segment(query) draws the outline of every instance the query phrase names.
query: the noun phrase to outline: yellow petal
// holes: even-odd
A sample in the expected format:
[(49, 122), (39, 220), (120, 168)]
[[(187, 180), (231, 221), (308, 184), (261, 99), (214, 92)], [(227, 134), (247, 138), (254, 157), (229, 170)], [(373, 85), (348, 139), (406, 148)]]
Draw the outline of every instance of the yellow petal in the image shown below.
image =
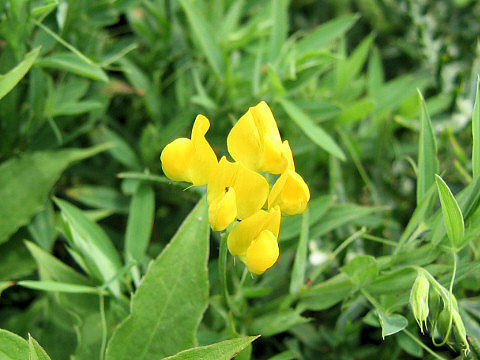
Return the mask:
[(305, 209), (310, 198), (309, 188), (301, 176), (297, 173), (291, 170), (286, 170), (276, 181), (269, 194), (268, 203), (269, 208), (275, 206), (279, 206), (282, 212), (289, 215), (301, 214)]
[(205, 138), (205, 135), (209, 128), (210, 124), (207, 118), (202, 115), (198, 115), (194, 123), (192, 131), (192, 141), (195, 151), (191, 164), (190, 174), (192, 185), (202, 185), (207, 184), (209, 180), (217, 170), (218, 163), (217, 158), (213, 150)]
[(263, 230), (254, 240), (247, 249), (245, 260), (248, 270), (253, 273), (257, 274), (261, 274), (273, 265), (277, 261), (279, 254), (279, 249), (277, 239), (269, 230)]
[(234, 256), (244, 257), (250, 244), (254, 241), (263, 230), (268, 230), (276, 237), (278, 237), (280, 222), (280, 211), (277, 207), (268, 212), (263, 210), (260, 210), (237, 224), (230, 233), (227, 239), (227, 245), (230, 253)]
[(269, 186), (267, 180), (261, 175), (253, 171), (248, 169), (242, 164), (238, 162), (233, 163), (229, 161), (223, 156), (218, 165), (218, 170), (208, 184), (207, 201), (210, 203), (224, 192), (226, 188), (232, 187), (235, 191), (236, 195), (237, 217), (243, 219), (251, 215), (262, 208), (268, 198)]
[(295, 171), (294, 159), (293, 161), (293, 155), (291, 149), (287, 140), (285, 140), (282, 144), (282, 156), (284, 157), (287, 164), (287, 169)]
[(161, 162), (163, 171), (168, 178), (175, 181), (182, 181), (191, 182), (190, 169), (190, 164), (195, 152), (194, 147), (190, 139), (184, 138), (178, 138), (163, 148), (161, 155)]
[(287, 161), (283, 153), (281, 138), (278, 129), (276, 122), (270, 109), (266, 102), (262, 101), (247, 111), (234, 126), (227, 137), (227, 145), (230, 155), (237, 161), (242, 163), (248, 168), (254, 171), (261, 171), (279, 174), (284, 171), (287, 166)]
[(235, 219), (237, 214), (235, 190), (232, 188), (227, 188), (225, 192), (213, 200), (209, 206), (208, 211), (209, 217), (209, 221), (211, 228), (215, 231), (222, 231), (226, 229)]
[(241, 162), (247, 167), (255, 171), (260, 167), (260, 155), (262, 147), (260, 137), (253, 117), (251, 112), (247, 111), (234, 125), (227, 137), (227, 145), (228, 151), (234, 160)]

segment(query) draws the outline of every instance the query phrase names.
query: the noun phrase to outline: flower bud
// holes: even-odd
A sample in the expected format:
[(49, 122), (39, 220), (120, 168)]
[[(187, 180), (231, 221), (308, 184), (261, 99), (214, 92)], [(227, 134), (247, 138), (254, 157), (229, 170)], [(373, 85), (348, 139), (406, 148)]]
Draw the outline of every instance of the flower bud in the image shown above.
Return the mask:
[(277, 180), (271, 190), (268, 199), (268, 207), (270, 208), (278, 205), (283, 213), (290, 215), (300, 214), (304, 211), (310, 198), (309, 188), (301, 176), (293, 170), (287, 169)]
[(410, 303), (413, 313), (414, 317), (419, 325), (423, 334), (423, 323), (427, 324), (426, 323), (427, 318), (429, 313), (429, 303), (428, 298), (430, 285), (428, 280), (423, 273), (420, 272), (417, 277), (412, 287), (410, 298)]
[(273, 265), (277, 261), (279, 254), (279, 249), (277, 240), (274, 234), (268, 230), (263, 230), (253, 241), (248, 248), (246, 253), (245, 262), (249, 271), (256, 274), (261, 274)]
[(432, 287), (429, 293), (429, 319), (432, 329), (435, 327), (436, 322), (438, 319), (440, 312), (442, 308), (441, 304), (441, 300), (440, 296), (435, 288)]
[(469, 345), (467, 341), (466, 334), (466, 330), (464, 326), (463, 322), (459, 313), (457, 310), (454, 310), (452, 316), (453, 317), (454, 335), (457, 342), (457, 343), (462, 344), (465, 346), (467, 353), (469, 349)]

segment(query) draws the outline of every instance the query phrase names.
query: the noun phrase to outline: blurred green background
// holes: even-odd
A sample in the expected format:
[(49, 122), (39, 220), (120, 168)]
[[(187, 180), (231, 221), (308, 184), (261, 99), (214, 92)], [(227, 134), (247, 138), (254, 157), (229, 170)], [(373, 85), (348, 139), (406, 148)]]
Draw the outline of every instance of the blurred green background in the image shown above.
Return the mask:
[[(393, 250), (383, 239), (397, 242), (417, 205), (415, 193), (420, 111), (417, 89), (423, 92), (436, 136), (440, 172), (454, 193), (471, 183), (471, 121), (479, 65), (480, 3), (473, 0), (406, 1), (396, 0), (98, 0), (4, 0), (0, 2), (0, 74), (6, 74), (19, 63), (36, 57), (27, 75), (0, 102), (0, 196), (5, 200), (0, 213), (0, 292), (0, 327), (25, 337), (30, 332), (54, 359), (98, 359), (102, 346), (102, 325), (97, 302), (90, 306), (79, 305), (73, 295), (43, 292), (12, 285), (11, 281), (30, 279), (55, 279), (24, 244), (25, 239), (74, 268), (98, 285), (70, 244), (68, 230), (52, 200), (52, 196), (68, 200), (101, 226), (120, 254), (135, 235), (127, 227), (139, 226), (145, 248), (140, 250), (133, 272), (126, 256), (124, 281), (132, 286), (123, 295), (133, 292), (149, 261), (158, 255), (202, 194), (202, 189), (188, 189), (163, 177), (158, 156), (164, 146), (177, 137), (188, 136), (196, 113), (206, 115), (212, 124), (207, 137), (219, 157), (226, 154), (226, 136), (233, 123), (250, 107), (265, 99), (271, 107), (283, 136), (291, 145), (298, 171), (309, 185), (312, 197), (307, 229), (308, 253), (304, 267), (305, 278), (317, 285), (337, 274), (341, 266), (360, 253), (374, 256), (380, 264)], [(265, 335), (239, 356), (245, 359), (401, 359), (433, 356), (403, 332), (382, 340), (380, 328), (373, 326), (370, 305), (359, 292), (337, 289), (305, 303), (289, 297), (289, 283), (300, 234), (301, 215), (282, 221), (279, 263), (263, 276), (240, 281), (242, 266), (229, 257), (229, 282), (238, 310), (233, 312), (220, 300), (217, 271), (218, 234), (212, 235), (209, 267), (211, 300), (197, 336), (201, 346), (232, 337), (234, 333)], [(480, 336), (478, 296), (478, 236), (474, 236), (467, 254), (462, 257), (466, 273), (455, 290), (470, 337)], [(375, 293), (385, 306), (408, 317), (412, 336), (433, 348), (430, 338), (420, 334), (406, 302), (414, 275), (403, 276), (397, 289), (388, 282), (388, 272), (400, 269), (398, 262), (385, 267), (386, 284)], [(403, 254), (414, 264), (434, 266), (436, 277), (451, 275), (451, 263), (435, 247), (419, 252), (423, 236)], [(108, 335), (129, 310), (112, 298), (107, 303)], [(354, 233), (353, 243), (337, 257), (327, 260), (337, 246)], [(447, 358), (459, 356), (458, 345), (434, 349)], [(388, 297), (391, 291), (406, 301), (397, 303)], [(91, 148), (107, 142), (107, 148)]]

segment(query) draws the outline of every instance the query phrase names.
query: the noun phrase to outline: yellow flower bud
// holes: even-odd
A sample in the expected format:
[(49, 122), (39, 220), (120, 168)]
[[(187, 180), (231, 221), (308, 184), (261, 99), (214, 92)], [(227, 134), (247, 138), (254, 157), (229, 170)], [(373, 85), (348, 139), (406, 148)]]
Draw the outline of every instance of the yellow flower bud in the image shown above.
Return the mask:
[(426, 321), (429, 313), (429, 302), (428, 300), (430, 283), (424, 274), (421, 271), (417, 276), (411, 290), (410, 299), (410, 303), (414, 317), (421, 329), (423, 334), (423, 325)]
[(211, 203), (208, 209), (209, 222), (212, 230), (217, 231), (222, 231), (226, 229), (235, 219), (237, 215), (236, 199), (235, 190), (231, 187), (225, 189), (225, 192), (214, 199)]
[(283, 172), (287, 166), (288, 161), (282, 148), (282, 143), (279, 131), (277, 125), (270, 108), (263, 100), (255, 106), (250, 108), (237, 122), (231, 130), (227, 138), (227, 144), (228, 150), (233, 159), (242, 163), (251, 170), (269, 172), (275, 174), (279, 174)]
[(245, 263), (249, 271), (257, 274), (261, 274), (275, 263), (278, 257), (278, 245), (277, 240), (279, 231), (281, 215), (279, 207), (276, 207), (267, 212), (261, 209), (254, 214), (237, 224), (230, 233), (227, 239), (227, 244), (229, 252), (234, 256), (238, 256), (241, 261)]
[(204, 115), (198, 115), (195, 120), (192, 130), (191, 139), (183, 138), (179, 138), (170, 143), (162, 150), (161, 157), (162, 168), (166, 176), (172, 180), (189, 182), (196, 186), (207, 184), (208, 180), (217, 169), (218, 163), (215, 153), (205, 138), (205, 135), (210, 126), (209, 120)]
[(230, 162), (223, 156), (218, 165), (218, 170), (213, 175), (208, 185), (207, 194), (207, 200), (210, 206), (214, 200), (225, 193), (225, 189), (230, 188), (234, 189), (235, 193), (236, 209), (236, 217), (243, 219), (253, 214), (262, 208), (266, 201), (268, 195), (269, 187), (267, 180), (261, 175), (253, 171), (248, 169), (240, 163), (236, 162), (234, 163)]
[(279, 254), (279, 249), (277, 239), (270, 230), (263, 230), (251, 243), (247, 250), (245, 258), (245, 262), (249, 271), (256, 274), (261, 274), (273, 265), (277, 261)]
[(268, 199), (268, 207), (270, 208), (278, 205), (283, 213), (290, 215), (300, 214), (304, 211), (310, 198), (310, 194), (308, 186), (300, 175), (291, 169), (287, 169), (277, 180), (271, 190)]

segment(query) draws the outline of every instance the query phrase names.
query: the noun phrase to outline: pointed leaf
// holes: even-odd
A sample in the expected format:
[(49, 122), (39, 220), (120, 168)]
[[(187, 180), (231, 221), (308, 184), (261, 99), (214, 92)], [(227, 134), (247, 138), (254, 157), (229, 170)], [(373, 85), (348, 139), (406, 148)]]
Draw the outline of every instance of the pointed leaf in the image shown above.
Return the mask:
[[(225, 341), (206, 346), (195, 348), (183, 351), (177, 354), (163, 359), (164, 360), (229, 360), (231, 359), (247, 346), (259, 336), (251, 336), (249, 337), (243, 337)], [(160, 359), (158, 356), (154, 358), (150, 358), (153, 360)]]
[(160, 255), (150, 266), (132, 300), (131, 314), (115, 331), (109, 343), (106, 356), (106, 360), (121, 360), (125, 359), (152, 360), (172, 355), (178, 352), (196, 346), (195, 335), (203, 313), (207, 305), (208, 295), (208, 283), (207, 268), (209, 237), (206, 200), (202, 199), (185, 220), (174, 237)]
[(408, 320), (400, 314), (396, 314), (388, 315), (380, 309), (376, 309), (377, 314), (382, 328), (382, 337), (384, 338), (387, 336), (392, 335), (406, 328), (408, 324)]
[(3, 75), (0, 75), (0, 100), (13, 89), (17, 84), (25, 75), (29, 70), (35, 61), (39, 53), (41, 47), (37, 47), (37, 48), (33, 50), (26, 54), (25, 58), (15, 67), (7, 73)]
[(477, 78), (477, 84), (475, 101), (473, 113), (472, 118), (472, 135), (473, 139), (472, 154), (472, 165), (473, 177), (477, 176), (480, 172), (480, 75)]
[(305, 272), (307, 261), (307, 255), (309, 235), (309, 208), (307, 208), (303, 214), (302, 219), (301, 230), (294, 261), (291, 278), (290, 285), (290, 294), (296, 294), (300, 290), (303, 285), (305, 276)]
[(29, 358), (29, 349), (27, 341), (21, 337), (17, 335), (6, 330), (0, 329), (0, 358), (3, 360), (25, 360)]
[(328, 133), (323, 130), (319, 125), (315, 124), (313, 120), (296, 105), (288, 100), (284, 99), (280, 99), (279, 102), (290, 117), (300, 128), (308, 138), (309, 138), (316, 144), (334, 156), (342, 160), (346, 159), (345, 155), (343, 151)]
[(464, 241), (465, 237), (464, 234), (465, 232), (463, 216), (459, 206), (455, 198), (446, 184), (440, 176), (436, 175), (435, 176), (438, 192), (440, 198), (442, 211), (446, 232), (451, 244), (454, 249), (459, 250), (465, 245), (466, 245)]
[(69, 149), (54, 151), (45, 151), (32, 153), (8, 160), (0, 165), (0, 196), (2, 203), (0, 210), (0, 243), (4, 242), (20, 227), (27, 224), (36, 213), (40, 211), (45, 204), (50, 191), (62, 173), (71, 163), (90, 157), (105, 149), (105, 146), (88, 149)]
[(434, 182), (434, 177), (438, 170), (437, 149), (435, 137), (431, 122), (424, 99), (419, 90), (418, 94), (421, 110), (421, 114), (420, 118), (421, 126), (419, 143), (418, 162), (417, 187), (417, 204), (420, 204), (423, 197)]
[(29, 351), (29, 360), (51, 360), (47, 353), (45, 351), (38, 343), (34, 338), (29, 335), (28, 345)]

